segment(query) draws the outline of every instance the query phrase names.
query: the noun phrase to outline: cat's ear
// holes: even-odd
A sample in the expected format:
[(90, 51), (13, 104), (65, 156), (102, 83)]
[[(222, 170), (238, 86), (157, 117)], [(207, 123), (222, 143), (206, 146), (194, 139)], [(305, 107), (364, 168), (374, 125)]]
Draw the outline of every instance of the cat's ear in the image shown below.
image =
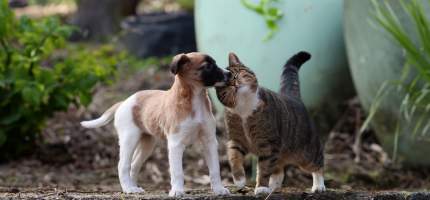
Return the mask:
[(186, 54), (177, 54), (173, 59), (170, 65), (170, 69), (173, 74), (178, 74), (184, 64), (188, 63), (190, 60)]
[(239, 59), (236, 54), (232, 53), (229, 53), (229, 66), (242, 65), (243, 65)]

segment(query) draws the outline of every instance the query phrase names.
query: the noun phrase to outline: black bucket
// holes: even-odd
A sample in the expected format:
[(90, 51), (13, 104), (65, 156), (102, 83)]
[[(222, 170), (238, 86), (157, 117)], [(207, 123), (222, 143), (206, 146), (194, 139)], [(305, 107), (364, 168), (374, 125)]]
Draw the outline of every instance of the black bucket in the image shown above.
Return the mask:
[(130, 53), (142, 58), (150, 57), (154, 56), (159, 57), (170, 55), (174, 55), (180, 53), (196, 51), (196, 45), (194, 23), (194, 17), (192, 14), (184, 12), (178, 12), (174, 13), (154, 13), (129, 17), (122, 21), (121, 26), (123, 33), (120, 39), (120, 41)]

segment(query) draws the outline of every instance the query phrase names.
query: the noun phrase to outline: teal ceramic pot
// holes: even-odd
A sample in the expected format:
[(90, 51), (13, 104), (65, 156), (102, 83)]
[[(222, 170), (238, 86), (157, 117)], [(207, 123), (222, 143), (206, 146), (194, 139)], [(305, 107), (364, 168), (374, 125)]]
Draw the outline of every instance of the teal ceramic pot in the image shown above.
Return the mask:
[[(360, 100), (366, 111), (368, 111), (370, 106), (383, 82), (390, 80), (399, 80), (405, 63), (403, 51), (395, 42), (388, 33), (378, 26), (373, 17), (374, 9), (370, 0), (345, 0), (344, 22), (346, 46), (347, 46), (349, 64), (355, 86)], [(397, 123), (397, 117), (401, 101), (405, 94), (397, 92), (388, 95), (382, 102), (377, 115), (375, 117), (372, 126), (375, 130), (378, 137), (384, 148), (388, 153), (392, 153), (394, 148), (395, 130)], [(400, 161), (409, 165), (430, 165), (430, 138), (412, 137), (411, 131), (400, 126), (401, 131), (399, 135), (398, 151), (397, 155)], [(414, 26), (402, 9), (398, 0), (386, 1), (398, 15), (400, 21), (411, 34), (414, 30)], [(427, 8), (427, 13), (430, 13), (430, 9)]]
[(265, 42), (263, 40), (268, 31), (261, 16), (249, 10), (242, 5), (240, 0), (218, 0), (214, 1), (202, 0), (195, 0), (195, 16), (198, 50), (209, 54), (214, 57), (220, 66), (227, 66), (227, 56), (229, 52), (235, 52), (243, 62), (255, 72), (261, 85), (276, 91), (279, 89), (281, 70), (287, 59), (298, 51), (305, 50), (312, 54), (313, 58), (300, 69), (301, 92), (303, 99), (309, 110), (314, 114), (326, 113), (323, 118), (337, 114), (338, 104), (354, 94), (351, 78), (347, 64), (343, 36), (342, 20), (343, 0), (284, 0), (273, 4), (284, 12), (284, 16), (279, 23), (280, 29), (271, 40)]

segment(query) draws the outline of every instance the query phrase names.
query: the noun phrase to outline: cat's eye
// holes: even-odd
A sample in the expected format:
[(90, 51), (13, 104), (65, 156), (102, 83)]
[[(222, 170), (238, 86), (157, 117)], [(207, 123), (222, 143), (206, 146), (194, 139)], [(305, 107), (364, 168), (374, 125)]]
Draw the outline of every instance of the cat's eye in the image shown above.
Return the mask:
[(239, 76), (239, 74), (237, 73), (235, 74), (234, 75), (232, 79), (233, 80), (237, 80)]

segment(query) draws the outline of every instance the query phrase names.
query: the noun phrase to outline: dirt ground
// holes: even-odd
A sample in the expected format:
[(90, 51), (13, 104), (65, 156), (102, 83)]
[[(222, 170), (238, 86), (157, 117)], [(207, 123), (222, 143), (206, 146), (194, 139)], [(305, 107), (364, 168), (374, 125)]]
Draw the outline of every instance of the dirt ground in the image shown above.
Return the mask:
[[(165, 64), (161, 66), (151, 66), (145, 69), (130, 73), (122, 72), (116, 84), (108, 87), (100, 86), (96, 89), (93, 103), (87, 108), (71, 108), (66, 112), (58, 113), (48, 121), (46, 128), (42, 133), (44, 141), (39, 142), (38, 147), (33, 153), (13, 161), (0, 164), (0, 198), (71, 199), (158, 199), (167, 197), (169, 186), (169, 178), (166, 146), (165, 142), (160, 143), (141, 171), (139, 183), (147, 192), (143, 195), (126, 195), (121, 193), (117, 173), (118, 149), (117, 139), (112, 125), (96, 129), (85, 129), (78, 125), (80, 121), (97, 117), (112, 104), (138, 90), (151, 88), (167, 89), (173, 80)], [(343, 105), (344, 113), (325, 139), (326, 185), (331, 191), (323, 194), (308, 194), (312, 181), (311, 176), (293, 167), (287, 168), (283, 191), (271, 195), (269, 199), (346, 199), (420, 199), (430, 199), (427, 193), (410, 193), (418, 191), (427, 191), (430, 185), (430, 168), (406, 168), (392, 163), (387, 153), (383, 151), (372, 131), (365, 132), (360, 149), (360, 162), (354, 162), (355, 154), (353, 148), (355, 133), (364, 116), (357, 99), (351, 99)], [(185, 199), (264, 199), (265, 197), (253, 197), (252, 192), (253, 182), (249, 180), (247, 190), (239, 191), (233, 187), (225, 151), (225, 136), (221, 122), (218, 132), (220, 146), (221, 172), (223, 182), (230, 187), (235, 195), (228, 197), (208, 196), (209, 180), (208, 172), (198, 145), (187, 149), (184, 158), (184, 166), (186, 186), (189, 190)], [(249, 158), (246, 164), (247, 172), (251, 172), (251, 163)], [(388, 191), (408, 191), (406, 192), (386, 192)]]
[[(322, 193), (315, 194), (301, 191), (294, 188), (284, 188), (280, 191), (269, 194), (259, 195), (256, 196), (252, 194), (252, 189), (248, 188), (240, 192), (234, 191), (234, 188), (230, 187), (230, 188), (234, 193), (228, 196), (219, 196), (211, 195), (209, 190), (205, 189), (197, 189), (189, 190), (181, 199), (197, 200), (218, 199), (238, 200), (269, 199), (273, 200), (280, 199), (289, 199), (296, 200), (300, 199), (315, 200), (319, 199), (324, 200), (346, 199), (351, 200), (357, 199), (364, 200), (383, 200), (387, 199), (392, 200), (426, 200), (430, 199), (430, 193), (416, 192), (416, 193), (384, 191), (380, 192), (358, 191), (350, 191), (332, 190)], [(92, 199), (96, 200), (109, 199), (149, 199), (153, 200), (158, 199), (173, 199), (162, 193), (164, 191), (156, 191), (152, 190), (144, 194), (125, 194), (118, 192), (104, 192), (64, 190), (54, 189), (28, 189), (24, 191), (9, 191), (3, 192), (0, 187), (0, 198), (14, 199)]]

